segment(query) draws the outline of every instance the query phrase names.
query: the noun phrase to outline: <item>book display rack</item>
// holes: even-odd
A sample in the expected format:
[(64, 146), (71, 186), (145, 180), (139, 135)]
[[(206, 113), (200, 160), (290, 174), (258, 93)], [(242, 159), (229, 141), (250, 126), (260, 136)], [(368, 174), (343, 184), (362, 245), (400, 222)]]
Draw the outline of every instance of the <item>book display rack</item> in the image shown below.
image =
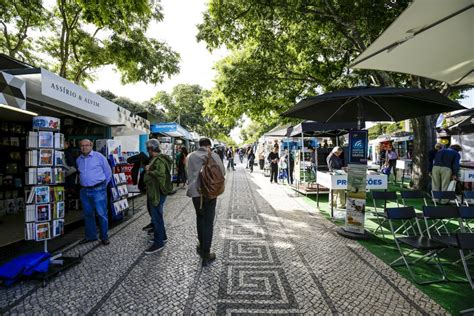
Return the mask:
[[(33, 130), (28, 133), (26, 141), (25, 174), (25, 183), (27, 188), (25, 190), (25, 240), (31, 240), (44, 243), (44, 252), (48, 254), (48, 241), (64, 234), (65, 220), (65, 197), (64, 184), (65, 180), (64, 159), (64, 135), (59, 132), (60, 123), (59, 119), (48, 117), (47, 120), (55, 123), (51, 126), (38, 126), (37, 120), (41, 120), (43, 117), (35, 117)], [(73, 259), (78, 258), (66, 258), (60, 253), (51, 257), (50, 264), (63, 265), (65, 260), (69, 262)]]

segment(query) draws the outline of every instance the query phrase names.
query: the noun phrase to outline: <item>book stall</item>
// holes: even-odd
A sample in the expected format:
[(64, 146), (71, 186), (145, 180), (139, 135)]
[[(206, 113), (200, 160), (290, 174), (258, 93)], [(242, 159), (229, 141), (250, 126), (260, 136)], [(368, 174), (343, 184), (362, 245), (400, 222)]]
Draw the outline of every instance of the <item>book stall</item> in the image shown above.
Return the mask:
[[(137, 141), (142, 134), (149, 135), (149, 122), (142, 118), (137, 118), (130, 123), (125, 116), (130, 114), (126, 112), (119, 114), (121, 107), (44, 69), (38, 68), (30, 68), (18, 62), (18, 69), (2, 70), (2, 55), (0, 55), (0, 79), (4, 81), (6, 87), (0, 94), (0, 149), (3, 153), (0, 157), (0, 263), (27, 250), (46, 248), (33, 246), (39, 241), (45, 241), (50, 251), (62, 248), (68, 243), (67, 239), (60, 238), (63, 234), (82, 225), (82, 214), (79, 193), (80, 188), (75, 167), (76, 158), (80, 155), (79, 140), (89, 139), (96, 144), (97, 140), (133, 134)], [(119, 179), (113, 179), (119, 196), (127, 196), (127, 177), (122, 171)], [(116, 209), (126, 210), (128, 202), (125, 200), (115, 205)]]
[(167, 155), (171, 158), (173, 162), (172, 171), (173, 181), (175, 181), (177, 177), (176, 166), (176, 155), (179, 149), (184, 146), (189, 150), (190, 149), (189, 142), (192, 138), (189, 132), (181, 126), (174, 122), (169, 123), (163, 123), (153, 124), (150, 126), (151, 136), (158, 139), (160, 143), (160, 148), (163, 154)]

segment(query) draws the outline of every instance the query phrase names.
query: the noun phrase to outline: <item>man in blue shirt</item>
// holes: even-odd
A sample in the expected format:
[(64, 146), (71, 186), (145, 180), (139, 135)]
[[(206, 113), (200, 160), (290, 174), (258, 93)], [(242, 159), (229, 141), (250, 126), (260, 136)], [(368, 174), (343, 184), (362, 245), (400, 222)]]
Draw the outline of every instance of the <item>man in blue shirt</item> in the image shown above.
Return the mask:
[(94, 209), (96, 211), (99, 219), (100, 237), (103, 245), (107, 245), (110, 243), (108, 237), (107, 193), (107, 186), (112, 177), (112, 172), (106, 158), (101, 154), (92, 150), (92, 141), (85, 139), (80, 142), (81, 155), (76, 160), (81, 185), (80, 196), (83, 208), (85, 227), (85, 240), (82, 242), (91, 242), (97, 240), (97, 233)]
[(433, 163), (433, 167), (431, 171), (432, 175), (432, 191), (446, 191), (448, 187), (451, 180), (456, 180), (460, 167), (460, 156), (459, 152), (463, 150), (460, 145), (455, 144), (450, 146), (450, 148), (439, 150), (436, 154)]

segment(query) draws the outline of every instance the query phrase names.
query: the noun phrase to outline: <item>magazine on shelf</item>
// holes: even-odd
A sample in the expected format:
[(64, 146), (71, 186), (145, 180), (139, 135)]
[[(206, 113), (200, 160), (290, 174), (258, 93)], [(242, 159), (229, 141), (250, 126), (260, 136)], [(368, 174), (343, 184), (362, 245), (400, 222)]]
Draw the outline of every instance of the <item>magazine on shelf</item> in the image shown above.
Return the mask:
[(36, 183), (39, 184), (52, 184), (52, 180), (53, 174), (52, 175), (53, 169), (51, 168), (37, 168), (37, 179)]
[(48, 222), (44, 222), (46, 223), (36, 223), (35, 226), (35, 240), (38, 241), (46, 240), (51, 238), (50, 229), (50, 223)]
[(117, 188), (113, 187), (111, 189), (112, 194), (112, 198), (113, 200), (117, 200), (119, 198), (119, 194)]
[(59, 236), (64, 234), (64, 219), (57, 219), (53, 221), (53, 237)]
[(40, 149), (39, 151), (40, 155), (39, 164), (41, 166), (52, 166), (53, 164), (53, 158), (54, 150), (52, 149)]
[(54, 146), (54, 136), (53, 138), (54, 133), (53, 132), (41, 131), (39, 133), (38, 131), (39, 145), (38, 147), (43, 148), (53, 148)]
[(36, 219), (36, 206), (32, 204), (28, 205), (26, 205), (25, 216), (25, 221), (28, 222), (34, 222)]
[(50, 188), (51, 202), (56, 202), (63, 201), (65, 200), (65, 196), (64, 187), (60, 186), (55, 186), (57, 187), (52, 187)]
[(55, 166), (63, 166), (64, 164), (64, 152), (57, 150), (55, 150), (54, 153), (54, 162)]
[(26, 152), (26, 166), (38, 166), (38, 150), (31, 150)]
[(27, 143), (27, 147), (30, 148), (37, 148), (38, 146), (38, 132), (30, 131), (28, 134)]
[(120, 184), (120, 179), (119, 174), (113, 174), (113, 176), (114, 184), (116, 185)]
[(63, 149), (64, 147), (64, 135), (61, 133), (55, 133), (54, 136), (54, 148), (59, 149)]
[(55, 219), (59, 219), (64, 218), (65, 212), (65, 203), (63, 200), (62, 202), (58, 202), (54, 204), (54, 217)]
[(118, 193), (118, 195), (121, 197), (128, 194), (128, 190), (126, 185), (120, 185), (117, 187)]
[(46, 203), (50, 203), (50, 187), (46, 186), (37, 186), (39, 187), (34, 187), (33, 194), (34, 194), (36, 198), (35, 201), (37, 204)]
[(6, 213), (9, 214), (13, 214), (17, 212), (18, 212), (17, 204), (15, 199), (13, 198), (8, 198), (10, 199), (6, 199), (4, 203), (5, 203), (4, 208), (6, 209)]
[(26, 223), (25, 226), (25, 240), (34, 240), (35, 238), (35, 223)]
[(19, 137), (10, 137), (10, 146), (18, 147), (20, 146), (20, 142)]
[(54, 168), (54, 183), (57, 184), (64, 183), (65, 181), (65, 173), (63, 168)]
[(51, 213), (50, 204), (39, 204), (37, 205), (36, 206), (36, 221), (39, 222), (46, 221), (50, 221), (51, 219)]
[(119, 173), (119, 179), (121, 180), (118, 182), (123, 184), (128, 182), (127, 181), (125, 173)]

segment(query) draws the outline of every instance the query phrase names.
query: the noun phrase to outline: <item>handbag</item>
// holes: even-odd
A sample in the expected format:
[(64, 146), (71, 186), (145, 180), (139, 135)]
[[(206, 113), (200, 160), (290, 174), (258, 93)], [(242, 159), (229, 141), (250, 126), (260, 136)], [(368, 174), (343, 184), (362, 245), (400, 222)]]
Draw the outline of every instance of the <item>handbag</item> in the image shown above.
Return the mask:
[(455, 180), (451, 180), (446, 190), (447, 191), (455, 191), (456, 189), (456, 182)]

